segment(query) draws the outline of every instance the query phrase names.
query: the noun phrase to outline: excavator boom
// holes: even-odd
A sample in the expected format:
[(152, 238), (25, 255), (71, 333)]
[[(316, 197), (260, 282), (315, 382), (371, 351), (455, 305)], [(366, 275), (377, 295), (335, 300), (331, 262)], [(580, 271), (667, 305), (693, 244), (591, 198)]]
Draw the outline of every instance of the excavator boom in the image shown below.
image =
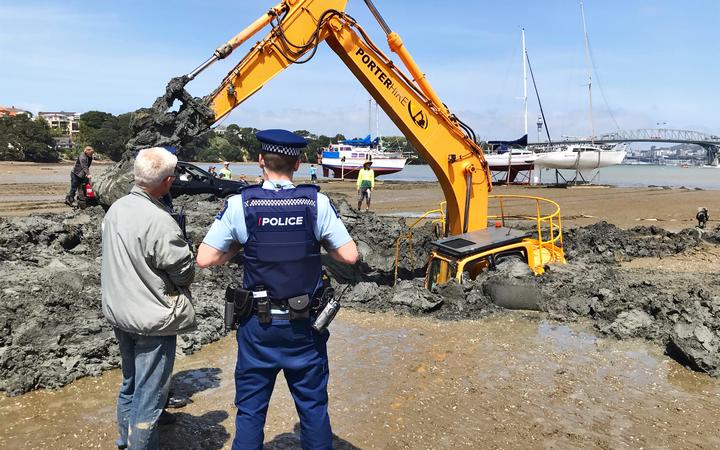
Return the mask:
[[(324, 40), (339, 57), (433, 169), (447, 202), (447, 223), (445, 233), (452, 235), (487, 227), (487, 199), (491, 186), (489, 172), (480, 148), (457, 119), (438, 98), (425, 76), (419, 69), (397, 34), (392, 32), (371, 3), (366, 0), (388, 35), (388, 45), (400, 58), (410, 73), (410, 77), (381, 52), (355, 20), (344, 12), (346, 0), (287, 0), (277, 5), (216, 51), (214, 57), (227, 56), (232, 48), (243, 42), (265, 25), (272, 24), (272, 29), (265, 38), (256, 43), (239, 63), (230, 71), (221, 84), (210, 96), (210, 105), (215, 114), (215, 120), (219, 120), (262, 87), (267, 82), (290, 65), (305, 62)], [(198, 74), (193, 72), (191, 78)]]
[(470, 272), (493, 266), (500, 256), (518, 255), (526, 261), (536, 273), (541, 273), (546, 262), (564, 261), (559, 223), (559, 208), (557, 212), (558, 227), (552, 220), (549, 228), (550, 240), (544, 239), (538, 210), (538, 236), (534, 240), (529, 234), (502, 227), (488, 229), (488, 199), (492, 186), (487, 163), (471, 129), (461, 122), (441, 101), (397, 34), (392, 31), (370, 0), (364, 0), (386, 34), (389, 48), (398, 56), (409, 76), (376, 46), (357, 22), (344, 12), (347, 0), (284, 0), (216, 50), (210, 58), (183, 79), (191, 80), (214, 62), (226, 57), (255, 34), (270, 25), (271, 29), (265, 37), (256, 43), (228, 74), (219, 86), (208, 98), (208, 105), (214, 114), (213, 123), (224, 117), (282, 71), (292, 65), (305, 63), (311, 59), (321, 42), (326, 42), (413, 145), (435, 173), (446, 200), (443, 229), (440, 233), (444, 238), (437, 241), (428, 266), (428, 286), (460, 275), (466, 266)]

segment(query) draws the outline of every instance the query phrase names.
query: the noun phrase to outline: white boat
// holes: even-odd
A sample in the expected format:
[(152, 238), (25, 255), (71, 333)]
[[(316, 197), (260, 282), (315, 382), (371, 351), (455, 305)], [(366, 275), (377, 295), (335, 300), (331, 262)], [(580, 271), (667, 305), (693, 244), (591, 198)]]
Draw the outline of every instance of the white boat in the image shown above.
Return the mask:
[(401, 152), (384, 150), (371, 142), (369, 134), (365, 139), (346, 140), (336, 144), (331, 144), (322, 154), (322, 158), (317, 162), (323, 166), (323, 175), (327, 177), (331, 170), (334, 178), (346, 178), (355, 179), (366, 161), (372, 161), (371, 167), (376, 177), (401, 171), (405, 166), (407, 160)]
[(620, 164), (626, 156), (627, 151), (614, 147), (611, 149), (606, 149), (596, 146), (585, 144), (581, 145), (569, 145), (559, 150), (536, 154), (535, 165), (553, 169), (563, 169), (583, 171), (587, 171)]
[(527, 149), (528, 127), (527, 110), (528, 106), (527, 85), (527, 55), (525, 43), (525, 29), (521, 29), (522, 43), (523, 73), (523, 79), (524, 127), (525, 133), (521, 138), (514, 141), (488, 141), (491, 147), (500, 149), (493, 153), (486, 153), (484, 156), (492, 175), (493, 183), (500, 182), (512, 183), (516, 181), (518, 174), (526, 172), (520, 179), (521, 182), (529, 182), (531, 173), (534, 167), (534, 162), (536, 158), (536, 154), (531, 150)]
[(532, 170), (537, 156), (536, 152), (523, 148), (518, 148), (507, 151), (503, 153), (486, 154), (485, 158), (491, 171), (506, 171), (510, 170), (523, 171)]
[[(540, 168), (575, 170), (575, 176), (570, 182), (590, 182), (595, 178), (591, 176), (593, 171), (605, 167), (621, 164), (628, 152), (620, 144), (608, 149), (598, 146), (592, 142), (588, 144), (560, 144), (547, 153), (538, 153), (534, 165)], [(591, 128), (591, 136), (595, 136), (595, 128), (593, 118), (592, 93), (592, 70), (588, 36), (584, 10), (583, 1), (579, 0), (582, 19), (587, 66), (589, 119)]]

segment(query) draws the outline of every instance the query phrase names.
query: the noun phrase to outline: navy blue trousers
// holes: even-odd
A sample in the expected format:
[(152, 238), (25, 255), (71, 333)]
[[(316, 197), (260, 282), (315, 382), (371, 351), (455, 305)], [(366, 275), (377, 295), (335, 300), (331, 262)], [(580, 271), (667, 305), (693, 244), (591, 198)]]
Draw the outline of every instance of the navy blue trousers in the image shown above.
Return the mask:
[(238, 354), (235, 372), (236, 395), (235, 402), (237, 409), (235, 438), (232, 446), (233, 450), (262, 450), (264, 438), (264, 428), (268, 406), (278, 372), (282, 370), (295, 403), (301, 426), (301, 437), (303, 449), (332, 449), (332, 434), (328, 411), (328, 400), (327, 387), (329, 376), (327, 349), (326, 344), (330, 334), (326, 331), (322, 335), (313, 331), (309, 320), (290, 321), (273, 318), (271, 325), (261, 325), (254, 314), (237, 328)]

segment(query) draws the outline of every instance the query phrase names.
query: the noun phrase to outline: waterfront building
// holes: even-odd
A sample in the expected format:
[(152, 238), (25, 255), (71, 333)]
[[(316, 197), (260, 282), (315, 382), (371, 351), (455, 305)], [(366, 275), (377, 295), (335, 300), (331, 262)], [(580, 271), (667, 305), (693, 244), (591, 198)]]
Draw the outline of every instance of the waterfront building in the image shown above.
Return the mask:
[(79, 125), (80, 113), (59, 111), (61, 112), (39, 112), (38, 117), (47, 121), (51, 129), (57, 129), (67, 136), (76, 136), (79, 132)]
[(8, 107), (4, 106), (0, 106), (0, 117), (5, 116), (27, 115), (28, 117), (32, 117), (32, 113), (29, 112), (18, 108), (16, 108), (13, 106)]

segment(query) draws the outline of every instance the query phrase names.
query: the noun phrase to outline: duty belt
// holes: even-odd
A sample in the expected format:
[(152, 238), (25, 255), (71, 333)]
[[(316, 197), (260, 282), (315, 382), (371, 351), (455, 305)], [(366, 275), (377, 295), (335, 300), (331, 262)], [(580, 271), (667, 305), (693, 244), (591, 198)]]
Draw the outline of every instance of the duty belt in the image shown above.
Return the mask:
[[(270, 313), (273, 318), (280, 319), (289, 319), (290, 311), (289, 305), (287, 299), (269, 299), (270, 305)], [(311, 313), (316, 314), (320, 304), (319, 298), (312, 298), (309, 309)], [(258, 314), (257, 301), (253, 301), (253, 305), (252, 314)]]

